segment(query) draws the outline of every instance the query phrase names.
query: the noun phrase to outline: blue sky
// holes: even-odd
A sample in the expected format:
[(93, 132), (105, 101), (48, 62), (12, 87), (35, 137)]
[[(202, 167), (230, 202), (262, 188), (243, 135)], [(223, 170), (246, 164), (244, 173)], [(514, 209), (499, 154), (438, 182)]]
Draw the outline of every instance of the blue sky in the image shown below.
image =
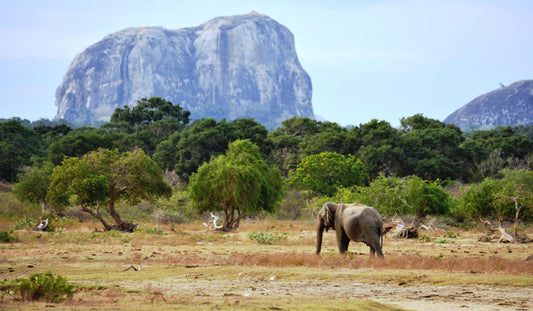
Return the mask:
[(420, 113), (425, 116), (441, 120), (479, 95), (519, 80), (533, 79), (533, 0), (513, 1), (376, 0), (372, 1), (269, 0), (259, 1), (160, 0), (140, 1), (131, 0), (53, 1), (0, 1), (0, 118), (20, 117), (31, 120), (56, 116), (55, 92), (75, 55), (108, 34), (133, 26), (161, 26), (172, 29), (195, 26), (217, 16), (245, 14), (253, 10), (271, 17), (291, 30), (295, 37), (296, 49), (301, 63), (313, 82), (313, 107), (316, 114), (342, 125), (358, 125), (374, 119), (385, 120), (398, 127), (400, 118)]

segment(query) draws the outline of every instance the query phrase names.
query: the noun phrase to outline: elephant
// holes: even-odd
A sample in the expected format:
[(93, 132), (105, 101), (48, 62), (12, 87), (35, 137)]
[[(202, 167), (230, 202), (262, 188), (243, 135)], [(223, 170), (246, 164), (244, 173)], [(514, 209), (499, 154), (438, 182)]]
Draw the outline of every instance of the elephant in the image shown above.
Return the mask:
[(340, 254), (345, 254), (348, 249), (349, 241), (365, 242), (370, 248), (370, 256), (374, 257), (376, 252), (379, 258), (383, 258), (382, 248), (383, 244), (383, 223), (381, 215), (374, 207), (370, 207), (362, 204), (347, 204), (330, 202), (326, 202), (319, 212), (317, 219), (317, 241), (316, 254), (318, 255), (321, 250), (322, 238), (324, 230), (332, 229), (336, 231), (337, 242)]

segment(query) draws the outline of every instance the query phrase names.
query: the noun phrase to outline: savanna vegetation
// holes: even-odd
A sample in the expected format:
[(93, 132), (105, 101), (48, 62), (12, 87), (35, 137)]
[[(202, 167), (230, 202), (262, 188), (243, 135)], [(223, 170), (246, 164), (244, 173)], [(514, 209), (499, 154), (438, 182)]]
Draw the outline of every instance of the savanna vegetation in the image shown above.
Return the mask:
[[(102, 253), (128, 253), (133, 249), (144, 249), (146, 242), (142, 234), (156, 235), (159, 246), (172, 244), (165, 237), (177, 237), (194, 245), (216, 242), (226, 246), (223, 250), (213, 250), (213, 255), (191, 256), (176, 249), (166, 249), (165, 265), (185, 264), (189, 268), (223, 266), (234, 276), (236, 267), (244, 263), (263, 279), (261, 267), (315, 267), (354, 268), (357, 251), (342, 259), (325, 254), (322, 259), (307, 256), (304, 244), (308, 243), (312, 254), (314, 237), (301, 230), (280, 229), (279, 223), (311, 229), (318, 209), (325, 201), (358, 202), (376, 207), (388, 223), (402, 224), (409, 233), (417, 232), (420, 226), (432, 231), (403, 236), (418, 237), (417, 243), (450, 244), (461, 229), (471, 229), (486, 241), (512, 242), (517, 248), (521, 242), (527, 242), (533, 216), (533, 144), (531, 127), (508, 127), (464, 132), (456, 126), (419, 115), (403, 118), (397, 128), (385, 121), (373, 120), (365, 124), (344, 127), (335, 123), (295, 117), (284, 121), (277, 129), (270, 131), (253, 119), (222, 120), (208, 119), (194, 120), (190, 112), (159, 97), (140, 100), (136, 106), (117, 109), (108, 123), (98, 127), (76, 127), (63, 122), (38, 121), (31, 122), (14, 118), (0, 123), (0, 219), (4, 225), (0, 237), (7, 246), (23, 241), (37, 247), (51, 243), (94, 246), (92, 241), (102, 241), (121, 250), (101, 249)], [(386, 258), (394, 252), (384, 248), (386, 261), (360, 266), (388, 270), (415, 269), (411, 264), (438, 266), (447, 251), (422, 253), (415, 247), (398, 257)], [(41, 277), (65, 286), (58, 299), (72, 297), (71, 288), (61, 279), (48, 274), (34, 275), (26, 271), (18, 278), (0, 286), (0, 294), (19, 289), (18, 300), (24, 296), (20, 284), (32, 285)], [(480, 263), (490, 273), (522, 274), (532, 268), (514, 257), (508, 261), (497, 259)], [(460, 257), (445, 263), (452, 271), (476, 271), (475, 259)], [(62, 261), (68, 268), (68, 278), (81, 282), (84, 278), (71, 263), (82, 259), (56, 253), (52, 256), (71, 258)], [(283, 245), (283, 256), (270, 254), (268, 250), (236, 250), (242, 245)], [(216, 228), (226, 233), (206, 233), (203, 224), (211, 220), (211, 212), (222, 219)], [(25, 231), (35, 227), (39, 218), (50, 220), (47, 235)], [(132, 252), (127, 259), (116, 262), (122, 265), (150, 260)], [(153, 303), (165, 296), (143, 285)], [(283, 277), (293, 280), (294, 272), (281, 270)], [(94, 271), (100, 279), (105, 271), (99, 265)], [(192, 306), (198, 301), (172, 301)], [(51, 262), (44, 259), (43, 269), (52, 267)], [(235, 308), (234, 304), (216, 300), (219, 304)], [(102, 255), (101, 263), (108, 262), (112, 256)], [(303, 298), (299, 305), (304, 309), (309, 307)], [(376, 309), (370, 302), (360, 308)], [(160, 251), (154, 248), (151, 255), (158, 257)], [(4, 259), (0, 264), (2, 268), (11, 261)], [(17, 245), (8, 248), (17, 255)], [(66, 237), (64, 228), (75, 233)], [(190, 231), (191, 225), (201, 231)], [(372, 275), (369, 279), (387, 277)], [(337, 301), (338, 295), (327, 299)], [(91, 288), (87, 292), (102, 290)]]
[[(335, 123), (295, 117), (284, 121), (275, 131), (269, 131), (253, 119), (238, 119), (233, 121), (205, 119), (191, 121), (191, 112), (158, 97), (140, 100), (136, 106), (116, 109), (110, 122), (99, 127), (72, 127), (64, 123), (43, 120), (31, 123), (18, 119), (5, 120), (0, 125), (0, 178), (3, 182), (2, 200), (11, 202), (3, 205), (0, 215), (8, 219), (16, 219), (22, 215), (37, 217), (50, 211), (55, 215), (78, 215), (83, 212), (99, 220), (105, 229), (133, 230), (136, 218), (170, 222), (188, 222), (200, 220), (202, 212), (222, 212), (226, 231), (236, 228), (243, 217), (271, 215), (295, 219), (312, 215), (314, 209), (327, 200), (365, 203), (376, 207), (387, 217), (412, 215), (418, 223), (428, 216), (448, 217), (461, 224), (492, 221), (495, 225), (511, 220), (516, 226), (533, 218), (532, 158), (533, 142), (527, 135), (531, 132), (528, 127), (507, 127), (484, 131), (463, 132), (459, 127), (419, 115), (403, 118), (400, 127), (394, 128), (388, 122), (375, 120), (356, 126), (342, 127)], [(123, 222), (121, 214), (129, 219)]]

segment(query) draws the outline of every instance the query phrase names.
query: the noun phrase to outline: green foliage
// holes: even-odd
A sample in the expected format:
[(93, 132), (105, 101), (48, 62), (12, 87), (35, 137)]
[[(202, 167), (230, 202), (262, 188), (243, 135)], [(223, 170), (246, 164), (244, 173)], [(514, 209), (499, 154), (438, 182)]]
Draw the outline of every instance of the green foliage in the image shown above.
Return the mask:
[(155, 206), (156, 210), (152, 213), (152, 217), (159, 223), (179, 223), (190, 222), (197, 218), (197, 214), (192, 207), (192, 202), (190, 198), (190, 193), (186, 190), (180, 190), (178, 189), (173, 191), (172, 197), (168, 198), (162, 197), (157, 200)]
[(117, 139), (115, 136), (109, 135), (104, 131), (89, 127), (84, 127), (71, 131), (61, 139), (51, 144), (48, 149), (48, 159), (55, 165), (60, 165), (65, 157), (79, 157), (91, 151), (95, 151), (99, 148), (105, 148), (110, 149), (114, 148)]
[(14, 296), (17, 300), (24, 301), (32, 301), (43, 300), (47, 302), (53, 302), (57, 303), (72, 298), (74, 285), (70, 284), (66, 279), (59, 275), (54, 277), (50, 271), (48, 271), (44, 274), (34, 274), (25, 279), (17, 279), (0, 283), (0, 290)]
[(3, 243), (12, 243), (17, 241), (19, 240), (15, 237), (10, 235), (11, 234), (7, 231), (0, 231), (0, 242)]
[(396, 177), (386, 178), (379, 178), (374, 180), (368, 187), (342, 188), (330, 199), (334, 201), (345, 202), (357, 202), (376, 207), (382, 214), (389, 215), (415, 215), (419, 218), (430, 215), (446, 215), (449, 211), (451, 204), (451, 200), (449, 196), (437, 182), (432, 182), (424, 180), (416, 176), (402, 179)]
[(365, 165), (353, 156), (346, 157), (337, 153), (329, 152), (322, 152), (322, 153), (305, 157), (298, 165), (295, 173), (290, 174), (289, 184), (301, 189), (305, 189), (317, 194), (321, 194), (330, 196), (334, 194), (339, 187), (348, 187), (362, 185), (367, 181), (367, 176), (364, 172)]
[(405, 186), (407, 187), (405, 201), (412, 214), (422, 217), (430, 215), (446, 215), (449, 211), (451, 201), (449, 196), (436, 181), (433, 182), (421, 179), (417, 176), (413, 176), (413, 177), (406, 179)]
[(248, 237), (252, 240), (254, 240), (262, 244), (272, 244), (278, 241), (287, 239), (287, 235), (286, 233), (282, 234), (274, 234), (267, 232), (253, 232), (248, 234)]
[(461, 130), (456, 126), (452, 124), (446, 124), (440, 121), (426, 118), (421, 115), (416, 115), (407, 119), (403, 118), (401, 122), (404, 129), (402, 136), (403, 155), (404, 159), (398, 169), (398, 176), (416, 175), (428, 180), (446, 179), (467, 181), (471, 178), (474, 168), (472, 157), (461, 145), (464, 139)]
[(154, 159), (164, 170), (175, 170), (176, 174), (184, 181), (187, 181), (191, 174), (196, 172), (200, 166), (208, 161), (213, 157), (223, 154), (227, 149), (230, 142), (240, 139), (241, 140), (248, 139), (259, 147), (262, 154), (265, 158), (271, 152), (273, 145), (271, 141), (267, 139), (267, 131), (265, 127), (252, 119), (239, 119), (229, 122), (222, 120), (218, 122), (213, 118), (197, 120), (187, 127), (181, 132), (176, 132), (167, 139), (159, 144), (154, 155)]
[(22, 218), (15, 223), (10, 226), (9, 229), (10, 232), (13, 232), (17, 230), (29, 229), (33, 229), (31, 228), (35, 227), (35, 223), (32, 220), (25, 217)]
[(533, 219), (533, 172), (517, 170), (512, 171), (508, 170), (504, 170), (502, 179), (487, 178), (481, 182), (470, 186), (459, 201), (454, 207), (452, 211), (452, 216), (461, 219), (495, 218), (501, 221), (508, 220), (512, 220), (518, 215), (517, 207), (523, 218), (528, 219)]
[(276, 211), (275, 216), (276, 219), (287, 220), (293, 220), (300, 219), (304, 214), (306, 208), (308, 207), (304, 198), (301, 192), (289, 189), (285, 195), (279, 207)]
[(190, 111), (184, 111), (179, 104), (173, 106), (172, 102), (166, 100), (159, 97), (152, 97), (148, 99), (143, 98), (137, 102), (137, 104), (132, 108), (126, 106), (123, 108), (117, 108), (111, 117), (111, 123), (115, 123), (125, 122), (132, 126), (137, 126), (142, 124), (155, 122), (170, 118), (175, 120), (180, 123), (187, 124), (189, 121)]
[(383, 176), (387, 177), (392, 176), (401, 164), (403, 151), (401, 149), (400, 131), (393, 128), (387, 121), (379, 121), (374, 119), (370, 123), (362, 124), (359, 128), (355, 127), (350, 130), (351, 135), (360, 137), (360, 147), (355, 154), (366, 166), (365, 171), (372, 180), (379, 176)]
[(498, 174), (505, 168), (513, 169), (521, 166), (526, 166), (520, 162), (527, 162), (533, 150), (533, 141), (510, 127), (504, 127), (483, 131), (476, 131), (472, 133), (472, 138), (466, 141), (465, 144), (471, 151), (475, 160), (479, 167), (480, 171), (482, 177), (502, 177)]
[(392, 216), (393, 215), (404, 215), (409, 214), (405, 201), (406, 196), (404, 184), (405, 181), (400, 178), (394, 177), (385, 178), (383, 177), (379, 177), (372, 182), (369, 186), (349, 188), (340, 188), (331, 200), (339, 202), (357, 202), (375, 207), (383, 214)]
[(41, 163), (36, 163), (29, 172), (19, 177), (19, 182), (14, 186), (13, 192), (19, 201), (43, 205), (42, 206), (42, 211), (44, 214), (46, 207), (46, 197), (50, 183), (50, 177), (53, 171), (54, 166), (50, 161), (45, 161)]
[[(131, 232), (135, 226), (123, 222), (115, 207), (116, 202), (123, 201), (133, 205), (137, 204), (143, 200), (152, 200), (160, 196), (171, 196), (172, 189), (163, 181), (161, 169), (140, 149), (129, 152), (121, 153), (116, 150), (99, 149), (81, 157), (66, 158), (61, 166), (55, 167), (52, 175), (50, 188), (47, 197), (48, 202), (53, 205), (63, 205), (69, 197), (74, 196), (75, 202), (80, 205), (82, 211), (88, 213), (102, 222), (106, 230), (117, 229)], [(105, 210), (113, 219), (116, 225), (112, 226), (108, 224), (100, 213), (101, 209)]]
[(189, 185), (194, 208), (201, 212), (223, 210), (225, 215), (223, 226), (225, 230), (231, 230), (236, 228), (242, 218), (248, 215), (256, 214), (262, 211), (272, 212), (282, 197), (282, 181), (280, 172), (275, 168), (270, 168), (262, 158), (258, 147), (248, 140), (237, 140), (229, 145), (228, 153), (221, 155), (202, 165), (191, 177)]
[(144, 232), (152, 234), (163, 235), (166, 233), (161, 229), (157, 227), (151, 227), (146, 225), (142, 228), (140, 227), (135, 230), (135, 232)]
[(0, 180), (11, 182), (15, 181), (18, 173), (19, 173), (24, 165), (31, 165), (31, 157), (42, 155), (40, 137), (32, 130), (25, 127), (19, 122), (14, 120), (11, 120), (6, 122), (0, 123)]

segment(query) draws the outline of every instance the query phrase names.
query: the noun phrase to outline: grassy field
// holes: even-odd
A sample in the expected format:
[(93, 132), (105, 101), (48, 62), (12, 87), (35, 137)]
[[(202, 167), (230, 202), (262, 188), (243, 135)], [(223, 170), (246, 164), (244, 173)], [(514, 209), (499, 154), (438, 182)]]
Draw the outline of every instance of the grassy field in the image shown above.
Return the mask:
[[(0, 244), (0, 275), (2, 280), (27, 277), (32, 274), (48, 271), (63, 276), (76, 285), (73, 298), (61, 303), (18, 301), (7, 293), (2, 292), (1, 310), (30, 310), (41, 309), (64, 310), (136, 310), (150, 308), (154, 310), (450, 310), (456, 309), (473, 310), (525, 310), (533, 308), (533, 260), (524, 260), (533, 253), (533, 244), (502, 244), (477, 242), (482, 232), (465, 232), (457, 229), (422, 231), (423, 237), (417, 240), (398, 240), (389, 235), (384, 240), (384, 260), (369, 258), (367, 246), (362, 243), (351, 243), (348, 256), (340, 256), (336, 248), (334, 231), (325, 233), (322, 256), (314, 255), (316, 236), (314, 225), (309, 223), (260, 220), (248, 220), (234, 233), (208, 232), (202, 224), (191, 224), (155, 229), (152, 224), (141, 225), (139, 233), (96, 232), (97, 223), (72, 224), (52, 233), (19, 230), (12, 234), (19, 242)], [(0, 230), (7, 230), (9, 223), (0, 223)], [(533, 230), (524, 232), (532, 237)]]

